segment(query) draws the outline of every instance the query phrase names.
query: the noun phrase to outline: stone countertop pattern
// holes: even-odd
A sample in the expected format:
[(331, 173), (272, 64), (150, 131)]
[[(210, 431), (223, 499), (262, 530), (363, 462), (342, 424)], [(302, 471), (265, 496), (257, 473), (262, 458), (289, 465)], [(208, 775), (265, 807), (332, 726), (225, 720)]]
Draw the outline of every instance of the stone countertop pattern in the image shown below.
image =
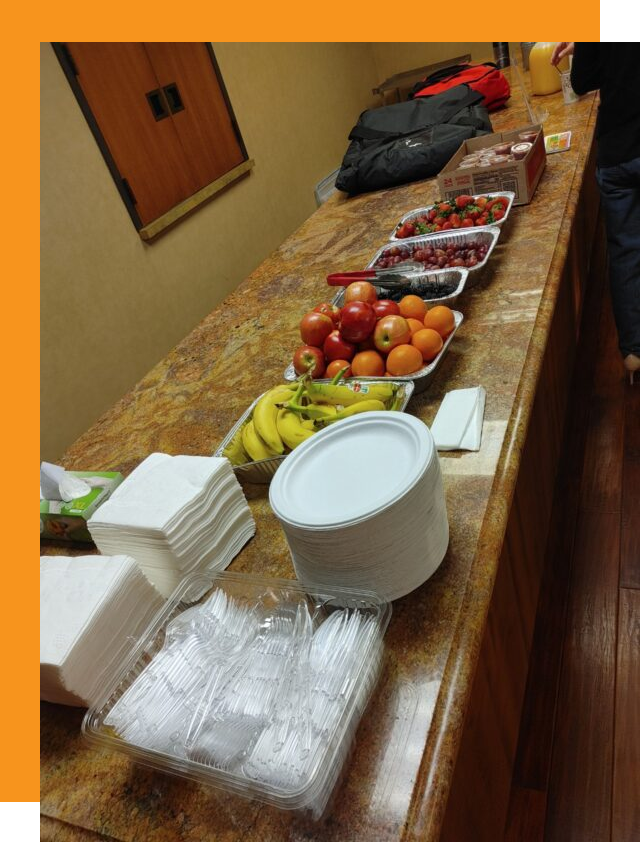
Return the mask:
[[(287, 813), (135, 765), (124, 755), (88, 748), (79, 731), (84, 710), (42, 703), (41, 808), (49, 839), (111, 838), (125, 842), (201, 842), (307, 840), (434, 840), (438, 837), (530, 413), (584, 169), (593, 138), (596, 109), (593, 94), (567, 107), (558, 94), (535, 99), (535, 105), (549, 110), (545, 131), (572, 130), (571, 150), (550, 156), (532, 203), (514, 209), (480, 282), (457, 301), (465, 319), (431, 385), (409, 403), (408, 411), (430, 424), (446, 391), (482, 384), (488, 391), (481, 452), (441, 455), (450, 523), (450, 546), (441, 567), (427, 583), (395, 604), (386, 639), (387, 656), (382, 679), (358, 731), (354, 753), (325, 822), (315, 825)], [(403, 213), (437, 199), (437, 182), (432, 179), (347, 200), (337, 195), (319, 209), (181, 343), (67, 451), (63, 461), (69, 469), (130, 471), (151, 452), (210, 454), (257, 394), (279, 381), (298, 341), (298, 319), (315, 304), (331, 297), (324, 279), (330, 271), (363, 269)], [(268, 485), (244, 485), (257, 525), (257, 534), (231, 565), (231, 570), (293, 579), (294, 575), (283, 534), (268, 504)], [(495, 131), (521, 127), (529, 122), (517, 85), (507, 108), (491, 116)], [(69, 552), (45, 545), (43, 553)]]

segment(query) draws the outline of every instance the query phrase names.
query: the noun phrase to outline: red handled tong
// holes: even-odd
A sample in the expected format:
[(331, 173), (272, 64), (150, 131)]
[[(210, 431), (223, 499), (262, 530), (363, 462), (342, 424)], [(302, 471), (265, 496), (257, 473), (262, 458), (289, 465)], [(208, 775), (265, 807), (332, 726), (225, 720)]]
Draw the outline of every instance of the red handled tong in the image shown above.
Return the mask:
[(374, 269), (351, 272), (334, 273), (327, 276), (327, 283), (331, 286), (346, 286), (355, 281), (367, 280), (374, 283), (378, 282), (388, 288), (406, 286), (416, 282), (411, 276), (426, 273), (425, 269), (421, 263), (408, 260), (387, 269)]

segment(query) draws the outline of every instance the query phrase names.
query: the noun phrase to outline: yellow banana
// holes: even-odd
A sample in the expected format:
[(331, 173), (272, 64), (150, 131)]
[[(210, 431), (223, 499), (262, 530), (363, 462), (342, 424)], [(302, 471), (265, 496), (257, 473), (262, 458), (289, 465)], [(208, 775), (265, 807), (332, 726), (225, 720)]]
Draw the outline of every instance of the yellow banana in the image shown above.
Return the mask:
[(310, 431), (317, 432), (317, 428), (314, 420), (309, 419), (307, 420), (301, 421), (301, 427), (307, 430), (312, 430)]
[[(370, 399), (377, 399), (382, 401), (385, 403), (394, 397), (398, 388), (396, 384), (388, 383), (367, 383), (363, 385), (363, 391), (359, 393), (362, 400)], [(367, 391), (365, 393), (364, 389), (365, 387)]]
[(236, 432), (232, 440), (224, 449), (222, 453), (224, 457), (228, 458), (232, 465), (240, 465), (244, 464), (250, 460), (248, 455), (243, 445), (243, 428), (241, 427)]
[(347, 407), (339, 412), (333, 417), (323, 419), (324, 424), (330, 424), (359, 413), (371, 411), (380, 411), (385, 410), (385, 406), (382, 401), (375, 399), (361, 400), (360, 402)]
[(277, 411), (277, 423), (278, 431), (282, 439), (289, 448), (294, 449), (305, 440), (314, 434), (314, 431), (307, 429), (302, 426), (301, 418), (294, 412), (283, 408)]
[(287, 386), (277, 386), (265, 393), (255, 406), (252, 415), (255, 430), (267, 447), (275, 453), (280, 454), (284, 453), (284, 444), (277, 430), (276, 419), (278, 409), (276, 404), (292, 397), (293, 390)]
[(245, 449), (253, 461), (258, 461), (279, 455), (269, 448), (256, 432), (253, 420), (249, 420), (242, 429), (242, 442)]
[(348, 386), (316, 383), (312, 381), (307, 386), (307, 396), (315, 403), (325, 403), (347, 407), (366, 400), (375, 399), (386, 402), (393, 398), (397, 390), (396, 384), (390, 383), (363, 383), (361, 391), (352, 391)]
[(308, 397), (315, 403), (323, 403), (335, 405), (348, 406), (357, 403), (363, 399), (358, 393), (343, 385), (322, 384), (311, 381), (307, 384), (306, 390)]

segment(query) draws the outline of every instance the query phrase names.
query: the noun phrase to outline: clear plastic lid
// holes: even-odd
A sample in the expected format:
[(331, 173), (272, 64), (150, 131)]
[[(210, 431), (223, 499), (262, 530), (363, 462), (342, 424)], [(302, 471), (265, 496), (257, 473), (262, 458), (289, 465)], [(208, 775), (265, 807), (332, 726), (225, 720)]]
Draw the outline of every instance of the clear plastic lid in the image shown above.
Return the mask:
[(296, 581), (277, 580), (225, 572), (217, 574), (212, 586), (210, 577), (195, 575), (185, 580), (163, 607), (135, 647), (119, 676), (104, 692), (101, 701), (87, 712), (81, 727), (90, 741), (128, 754), (141, 763), (263, 801), (284, 809), (309, 810), (315, 819), (323, 813), (347, 756), (357, 725), (378, 679), (382, 661), (382, 640), (391, 615), (391, 606), (376, 595), (343, 588), (305, 588)]

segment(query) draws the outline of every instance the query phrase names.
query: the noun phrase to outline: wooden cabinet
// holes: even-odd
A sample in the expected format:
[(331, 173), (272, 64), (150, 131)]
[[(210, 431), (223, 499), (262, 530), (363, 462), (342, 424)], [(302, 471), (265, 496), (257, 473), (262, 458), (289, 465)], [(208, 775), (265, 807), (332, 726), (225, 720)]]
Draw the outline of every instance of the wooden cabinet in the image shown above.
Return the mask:
[[(68, 42), (53, 45), (136, 227), (140, 230), (204, 190), (203, 198), (208, 198), (212, 191), (206, 191), (207, 186), (241, 168), (248, 158), (210, 45), (206, 43), (133, 43)], [(185, 209), (192, 210), (198, 203), (191, 201)], [(169, 221), (177, 221), (175, 212)]]

